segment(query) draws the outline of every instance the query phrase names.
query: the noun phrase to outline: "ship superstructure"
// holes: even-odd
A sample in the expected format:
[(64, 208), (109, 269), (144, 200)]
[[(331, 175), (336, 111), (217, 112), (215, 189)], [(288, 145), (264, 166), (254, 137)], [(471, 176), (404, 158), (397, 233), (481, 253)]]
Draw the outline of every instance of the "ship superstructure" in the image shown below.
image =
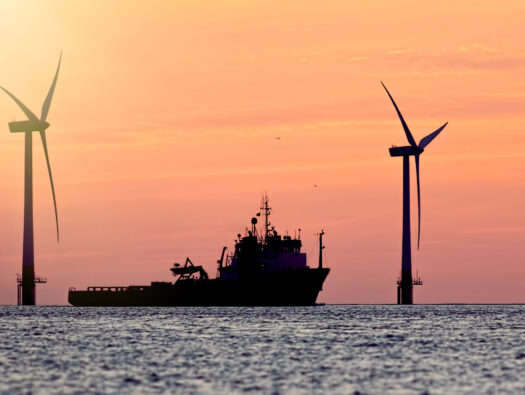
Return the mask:
[[(264, 196), (261, 207), (261, 212), (251, 219), (251, 230), (248, 230), (243, 238), (239, 233), (232, 256), (227, 254), (224, 264), (222, 258), (219, 262), (219, 278), (229, 281), (248, 279), (266, 274), (287, 270), (299, 270), (308, 268), (306, 253), (301, 252), (302, 243), (300, 239), (300, 229), (299, 237), (293, 238), (287, 235), (280, 235), (270, 223), (269, 218), (271, 211), (268, 198)], [(263, 231), (259, 233), (257, 229), (258, 218), (263, 215)]]

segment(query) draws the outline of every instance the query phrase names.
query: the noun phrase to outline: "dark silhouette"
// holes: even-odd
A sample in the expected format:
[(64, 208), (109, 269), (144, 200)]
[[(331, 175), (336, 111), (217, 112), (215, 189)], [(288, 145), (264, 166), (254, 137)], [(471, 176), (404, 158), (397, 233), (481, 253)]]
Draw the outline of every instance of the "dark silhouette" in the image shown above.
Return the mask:
[(216, 305), (214, 306), (314, 305), (330, 268), (322, 268), (322, 236), (324, 232), (320, 234), (319, 267), (309, 268), (306, 263), (306, 254), (301, 251), (302, 243), (300, 238), (279, 235), (269, 220), (271, 209), (268, 204), (268, 198), (264, 196), (261, 209), (264, 220), (260, 233), (257, 226), (259, 214), (251, 219), (251, 227), (244, 236), (238, 235), (233, 253), (225, 255), (226, 247), (223, 248), (218, 264), (218, 277), (210, 280), (202, 266), (195, 266), (188, 257), (184, 266), (175, 263), (171, 270), (176, 279), (175, 283), (167, 282), (153, 282), (148, 286), (110, 287), (89, 287), (84, 292), (70, 289), (68, 299), (70, 304), (78, 306), (178, 306), (182, 305), (203, 306)]
[(325, 247), (323, 244), (323, 237), (325, 233), (323, 229), (319, 235), (319, 269), (322, 269), (323, 265), (322, 263), (323, 261), (323, 256), (322, 252)]
[[(199, 279), (208, 280), (208, 276), (206, 271), (204, 270), (202, 266), (195, 266), (188, 256), (186, 259), (185, 265), (181, 267), (179, 263), (175, 263), (173, 268), (170, 269), (175, 276), (179, 276), (179, 280), (182, 279), (190, 279), (195, 273), (199, 273)], [(223, 251), (224, 253), (224, 248)]]
[(422, 285), (422, 281), (418, 278), (414, 280), (412, 277), (411, 252), (410, 221), (410, 186), (409, 163), (409, 156), (414, 156), (415, 158), (417, 185), (418, 207), (418, 248), (419, 250), (420, 238), (421, 208), (419, 166), (419, 157), (424, 152), (424, 148), (445, 128), (448, 122), (432, 133), (422, 139), (418, 145), (415, 141), (400, 111), (385, 85), (381, 82), (393, 104), (401, 122), (410, 146), (396, 147), (394, 146), (389, 149), (391, 157), (403, 156), (403, 220), (402, 243), (402, 264), (401, 277), (398, 282), (397, 299), (397, 304), (413, 304), (413, 285)]
[(24, 222), (23, 245), (23, 268), (21, 281), (22, 293), (22, 305), (35, 305), (36, 301), (35, 286), (34, 253), (33, 220), (33, 185), (32, 162), (32, 132), (39, 132), (43, 145), (52, 191), (55, 214), (57, 233), (57, 242), (59, 239), (59, 233), (57, 207), (54, 187), (46, 140), (46, 130), (50, 125), (46, 121), (55, 87), (61, 62), (61, 54), (58, 65), (51, 87), (43, 104), (40, 120), (18, 99), (14, 95), (4, 88), (0, 87), (4, 91), (9, 95), (22, 110), (29, 120), (8, 123), (9, 127), (11, 133), (21, 132), (25, 132), (25, 180), (24, 203)]

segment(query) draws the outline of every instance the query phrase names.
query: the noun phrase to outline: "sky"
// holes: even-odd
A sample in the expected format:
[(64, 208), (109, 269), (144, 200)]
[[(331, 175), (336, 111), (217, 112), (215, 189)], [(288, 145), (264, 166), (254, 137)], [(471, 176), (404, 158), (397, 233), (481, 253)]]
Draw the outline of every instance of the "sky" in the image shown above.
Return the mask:
[[(271, 221), (281, 233), (293, 234), (299, 227), (310, 266), (317, 266), (316, 232), (325, 229), (325, 265), (332, 269), (317, 301), (329, 303), (395, 303), (396, 281), (401, 266), (402, 159), (389, 157), (388, 147), (407, 144), (401, 125), (380, 81), (385, 83), (397, 102), (417, 141), (448, 121), (448, 126), (426, 149), (421, 158), (422, 220), (421, 249), (415, 249), (416, 233), (412, 232), (414, 272), (422, 277), (424, 285), (415, 288), (415, 303), (525, 303), (525, 205), (525, 49), (524, 32), (525, 2), (442, 1), (431, 4), (414, 1), (252, 1), (248, 0), (134, 1), (30, 1), (0, 0), (0, 83), (39, 115), (62, 51), (62, 65), (49, 115), (47, 138), (56, 191), (61, 238), (57, 244), (52, 197), (40, 139), (34, 138), (34, 210), (36, 274), (47, 278), (49, 283), (37, 286), (37, 304), (66, 304), (68, 287), (139, 285), (171, 280), (170, 266), (189, 256), (195, 264), (202, 265), (213, 278), (223, 245), (231, 252), (236, 234), (247, 229), (265, 191), (273, 208)], [(7, 122), (26, 119), (16, 104), (3, 93), (0, 104), (0, 304), (16, 304), (16, 274), (22, 270), (24, 136), (9, 133)], [(416, 229), (415, 181), (412, 176), (412, 230)]]

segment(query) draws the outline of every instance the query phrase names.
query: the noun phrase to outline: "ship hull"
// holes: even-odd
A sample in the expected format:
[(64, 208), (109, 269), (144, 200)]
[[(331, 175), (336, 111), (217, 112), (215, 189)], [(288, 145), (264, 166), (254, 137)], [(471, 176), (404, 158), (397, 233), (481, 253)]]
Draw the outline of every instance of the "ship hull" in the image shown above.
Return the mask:
[(153, 283), (149, 286), (111, 287), (91, 287), (85, 291), (69, 290), (68, 302), (74, 306), (302, 306), (315, 305), (317, 297), (330, 270), (326, 268), (306, 268), (298, 270), (289, 270), (271, 273), (255, 278), (236, 281), (229, 281), (220, 279), (206, 280), (180, 280), (175, 283)]

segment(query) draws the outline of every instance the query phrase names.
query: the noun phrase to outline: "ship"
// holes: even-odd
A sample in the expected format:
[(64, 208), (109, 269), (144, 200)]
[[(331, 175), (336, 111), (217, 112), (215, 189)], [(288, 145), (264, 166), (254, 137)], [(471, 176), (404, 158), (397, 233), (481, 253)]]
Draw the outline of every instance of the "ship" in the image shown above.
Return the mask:
[[(307, 262), (307, 253), (301, 252), (302, 244), (300, 232), (292, 238), (288, 235), (280, 235), (270, 222), (271, 207), (267, 196), (263, 196), (259, 213), (251, 219), (251, 226), (246, 228), (244, 235), (238, 234), (231, 254), (227, 254), (227, 247), (223, 247), (220, 257), (217, 261), (218, 267), (216, 278), (211, 279), (201, 265), (194, 265), (189, 256), (183, 265), (176, 263), (170, 269), (175, 278), (174, 282), (152, 282), (148, 285), (112, 286), (91, 286), (84, 290), (69, 289), (68, 302), (74, 306), (311, 306), (316, 305), (317, 298), (330, 269), (323, 266), (323, 230), (318, 234), (319, 246), (319, 257), (317, 267), (308, 267)], [(258, 220), (262, 216), (263, 222), (258, 226)]]

